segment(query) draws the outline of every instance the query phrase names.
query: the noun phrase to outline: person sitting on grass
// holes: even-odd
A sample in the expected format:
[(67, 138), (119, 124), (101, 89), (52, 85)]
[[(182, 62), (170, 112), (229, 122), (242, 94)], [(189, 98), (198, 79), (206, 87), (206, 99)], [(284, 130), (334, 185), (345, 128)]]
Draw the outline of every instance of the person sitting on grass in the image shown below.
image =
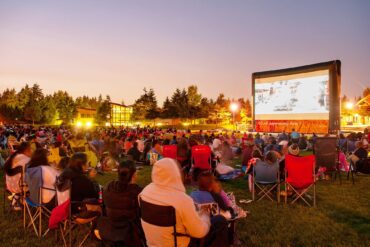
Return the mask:
[(138, 142), (134, 142), (132, 147), (128, 150), (127, 155), (131, 156), (132, 160), (138, 162), (139, 162), (141, 157), (141, 153), (138, 148)]
[(103, 191), (103, 199), (106, 210), (106, 216), (100, 217), (95, 232), (98, 239), (103, 240), (104, 243), (111, 243), (116, 245), (114, 246), (143, 246), (142, 244), (145, 240), (140, 221), (140, 214), (138, 200), (137, 200), (139, 193), (143, 190), (136, 183), (137, 174), (134, 161), (128, 160), (120, 163), (118, 170), (118, 180), (112, 181), (106, 185)]
[[(175, 160), (168, 158), (163, 158), (154, 164), (152, 172), (152, 183), (145, 187), (139, 197), (143, 201), (156, 205), (171, 206), (175, 208), (176, 216), (176, 232), (181, 235), (177, 237), (177, 246), (182, 247), (193, 246), (193, 240), (190, 246), (189, 244), (193, 237), (198, 239), (203, 238), (207, 246), (228, 246), (227, 239), (222, 238), (225, 236), (224, 230), (227, 228), (227, 221), (221, 216), (213, 217), (211, 221), (208, 212), (204, 210), (197, 212), (192, 198), (186, 194), (186, 190), (183, 183), (183, 178), (179, 165)], [(150, 224), (142, 220), (142, 225), (146, 238), (148, 247), (161, 246), (174, 246), (173, 235), (173, 227), (162, 227)]]

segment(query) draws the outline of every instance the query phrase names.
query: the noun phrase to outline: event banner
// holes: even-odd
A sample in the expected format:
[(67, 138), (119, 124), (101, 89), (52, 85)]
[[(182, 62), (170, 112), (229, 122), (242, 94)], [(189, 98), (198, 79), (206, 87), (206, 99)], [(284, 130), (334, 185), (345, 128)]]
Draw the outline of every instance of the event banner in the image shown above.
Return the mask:
[(303, 133), (328, 133), (329, 120), (255, 120), (255, 130), (258, 132), (283, 132), (281, 131), (291, 132), (293, 128), (297, 131)]

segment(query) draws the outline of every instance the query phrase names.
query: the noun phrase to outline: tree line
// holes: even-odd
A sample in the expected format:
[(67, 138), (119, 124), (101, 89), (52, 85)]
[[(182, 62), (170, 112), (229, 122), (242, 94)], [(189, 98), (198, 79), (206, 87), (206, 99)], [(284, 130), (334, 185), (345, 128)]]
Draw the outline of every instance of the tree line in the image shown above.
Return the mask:
[[(14, 88), (8, 88), (0, 93), (0, 109), (2, 117), (8, 120), (23, 122), (43, 124), (51, 124), (58, 120), (68, 123), (77, 115), (77, 108), (83, 107), (97, 110), (96, 119), (97, 123), (102, 124), (108, 120), (110, 111), (110, 97), (108, 94), (104, 99), (101, 94), (97, 97), (81, 96), (74, 99), (68, 92), (60, 90), (50, 94), (44, 94), (42, 89), (37, 83), (30, 86), (27, 84), (17, 92)], [(204, 97), (198, 92), (197, 86), (192, 85), (187, 88), (181, 89), (176, 89), (171, 96), (166, 98), (162, 106), (159, 107), (156, 95), (153, 89), (148, 90), (144, 88), (143, 92), (133, 105), (133, 121), (148, 120), (159, 118), (178, 118), (191, 120), (199, 118), (205, 118), (210, 123), (216, 123), (221, 121), (226, 117), (230, 116), (229, 106), (231, 101), (236, 101), (239, 105), (239, 110), (236, 114), (236, 120), (242, 121), (251, 116), (251, 105), (248, 99), (244, 100), (243, 98), (232, 100), (221, 94), (215, 100)]]
[(106, 113), (102, 119), (102, 109), (107, 111), (106, 107), (109, 103), (110, 99), (108, 95), (104, 100), (101, 95), (98, 98), (85, 96), (74, 98), (65, 91), (59, 90), (51, 94), (44, 94), (43, 91), (37, 83), (31, 86), (27, 84), (17, 92), (14, 88), (10, 89), (8, 88), (0, 93), (0, 112), (3, 118), (7, 120), (13, 121), (43, 124), (51, 124), (56, 122), (56, 120), (61, 120), (66, 123), (69, 123), (76, 116), (78, 107), (81, 107), (97, 109), (97, 115), (96, 117), (98, 122), (103, 122), (106, 117)]
[(166, 97), (161, 107), (159, 107), (154, 90), (150, 89), (148, 90), (144, 88), (143, 93), (135, 102), (133, 106), (133, 116), (135, 120), (139, 120), (161, 118), (178, 118), (192, 120), (202, 118), (206, 119), (208, 123), (220, 123), (226, 118), (230, 119), (231, 113), (229, 107), (232, 101), (239, 105), (239, 108), (235, 116), (236, 121), (241, 122), (246, 122), (251, 115), (251, 102), (247, 99), (241, 98), (234, 100), (235, 99), (226, 98), (224, 94), (220, 93), (216, 100), (210, 99), (201, 95), (196, 85), (192, 85), (182, 89), (177, 88), (173, 93), (171, 97)]

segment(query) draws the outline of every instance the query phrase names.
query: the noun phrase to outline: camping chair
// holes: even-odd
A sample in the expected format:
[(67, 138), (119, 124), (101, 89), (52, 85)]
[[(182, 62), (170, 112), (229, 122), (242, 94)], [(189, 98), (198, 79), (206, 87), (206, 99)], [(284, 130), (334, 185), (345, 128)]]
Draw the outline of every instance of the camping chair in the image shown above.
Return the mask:
[(192, 147), (191, 152), (192, 167), (193, 169), (197, 168), (201, 170), (210, 170), (212, 169), (211, 164), (211, 150), (209, 146), (205, 145), (197, 145)]
[(163, 145), (163, 157), (175, 159), (177, 159), (177, 145)]
[(315, 161), (316, 167), (320, 168), (321, 167), (325, 167), (326, 169), (325, 173), (327, 174), (330, 173), (331, 175), (332, 180), (336, 181), (337, 175), (341, 185), (341, 182), (342, 184), (341, 177), (339, 166), (340, 165), (339, 158), (339, 151), (337, 147), (337, 141), (338, 141), (336, 137), (320, 137), (316, 139), (315, 146)]
[[(252, 177), (253, 175), (252, 200), (254, 201), (258, 201), (266, 197), (272, 201), (274, 201), (274, 197), (272, 193), (276, 189), (276, 201), (280, 203), (280, 179), (279, 168), (278, 163), (272, 165), (260, 160), (259, 159), (253, 167)], [(260, 190), (256, 196), (256, 189)]]
[[(57, 201), (57, 205), (51, 212), (49, 220), (49, 230), (59, 230), (61, 238), (62, 238), (64, 247), (70, 246), (74, 246), (74, 244), (77, 240), (76, 238), (72, 241), (73, 230), (80, 226), (85, 226), (89, 229), (83, 235), (82, 240), (78, 244), (79, 247), (83, 246), (83, 245), (91, 234), (93, 230), (93, 221), (97, 219), (97, 217), (101, 215), (101, 208), (99, 203), (92, 203), (88, 201), (83, 202), (73, 201), (70, 200), (70, 188), (63, 191), (56, 189)], [(72, 205), (76, 205), (76, 204), (86, 208), (87, 211), (83, 212), (89, 213), (89, 215), (72, 215)], [(68, 187), (71, 188), (71, 183), (69, 183)], [(66, 241), (68, 236), (68, 242)]]
[(175, 208), (171, 206), (163, 206), (150, 203), (145, 201), (140, 198), (139, 198), (141, 217), (141, 219), (145, 222), (156, 226), (163, 227), (173, 227), (174, 245), (176, 247), (177, 247), (177, 236), (186, 236), (188, 235), (177, 233), (176, 228), (176, 215)]
[[(42, 196), (44, 190), (55, 191), (55, 189), (43, 187), (43, 183), (42, 168), (40, 165), (39, 167), (29, 168), (26, 170), (26, 174), (25, 176), (28, 187), (30, 193), (29, 196), (25, 196), (24, 201), (24, 208), (25, 212), (24, 223), (24, 228), (26, 225), (26, 219), (28, 215), (30, 221), (27, 227), (31, 227), (32, 226), (35, 232), (36, 236), (40, 237), (46, 234), (42, 234), (42, 219), (43, 217), (48, 219), (51, 213), (44, 203)], [(38, 220), (38, 226), (35, 225)]]
[(5, 187), (3, 191), (3, 211), (5, 216), (6, 210), (6, 200), (8, 199), (10, 202), (10, 208), (13, 204), (17, 203), (18, 205), (22, 205), (22, 201), (24, 192), (24, 187), (25, 185), (23, 181), (23, 167), (21, 166), (17, 166), (17, 167), (10, 169), (9, 169), (8, 173), (3, 175), (4, 181), (4, 185)]
[(302, 199), (308, 206), (312, 206), (303, 196), (308, 194), (309, 189), (313, 187), (313, 197), (312, 199), (314, 208), (316, 205), (316, 190), (315, 167), (315, 159), (314, 155), (299, 157), (290, 155), (286, 155), (285, 160), (285, 203), (287, 203), (287, 192), (290, 188), (296, 196), (291, 202), (293, 205), (298, 199)]

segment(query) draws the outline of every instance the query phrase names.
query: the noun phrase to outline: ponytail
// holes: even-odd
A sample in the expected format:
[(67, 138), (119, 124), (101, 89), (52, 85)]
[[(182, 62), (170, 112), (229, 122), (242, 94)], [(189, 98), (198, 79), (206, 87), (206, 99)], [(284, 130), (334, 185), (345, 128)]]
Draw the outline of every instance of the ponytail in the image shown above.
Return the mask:
[(126, 160), (126, 161), (121, 162), (118, 169), (118, 175), (119, 181), (127, 185), (128, 184), (129, 184), (132, 178), (136, 171), (136, 169), (134, 161), (130, 160)]

